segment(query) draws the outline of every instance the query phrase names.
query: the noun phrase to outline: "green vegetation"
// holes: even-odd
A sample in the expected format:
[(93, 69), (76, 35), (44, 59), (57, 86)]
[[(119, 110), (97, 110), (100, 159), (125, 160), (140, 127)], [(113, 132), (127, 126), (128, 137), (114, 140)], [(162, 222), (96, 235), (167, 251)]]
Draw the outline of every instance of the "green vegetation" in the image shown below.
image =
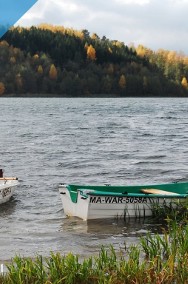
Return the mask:
[(187, 283), (188, 275), (188, 226), (180, 226), (174, 222), (163, 235), (153, 235), (149, 232), (147, 236), (141, 238), (140, 246), (132, 246), (116, 252), (112, 246), (106, 249), (102, 247), (98, 256), (89, 258), (82, 261), (77, 256), (70, 253), (64, 257), (58, 253), (51, 253), (50, 257), (46, 258), (39, 256), (34, 260), (30, 258), (23, 258), (16, 256), (8, 266), (8, 273), (0, 277), (0, 283), (4, 284), (8, 283), (17, 284), (25, 283), (30, 284), (36, 283), (45, 284), (57, 283), (74, 284), (87, 284), (107, 283), (116, 284), (127, 283), (125, 284), (140, 283), (155, 284)]
[(177, 222), (182, 222), (180, 223), (187, 222), (188, 218), (188, 200), (186, 197), (186, 199), (179, 201), (172, 201), (171, 203), (167, 204), (164, 203), (163, 206), (160, 205), (156, 203), (157, 204), (153, 204), (152, 213), (152, 219), (157, 221), (158, 222), (162, 221), (161, 222), (173, 220)]
[(117, 97), (136, 96), (188, 96), (188, 57), (178, 53), (161, 49), (155, 52), (142, 46), (134, 47), (128, 47), (123, 43), (116, 40), (110, 40), (105, 37), (99, 38), (96, 34), (90, 35), (87, 30), (78, 31), (56, 26), (42, 25), (38, 27), (24, 28), (19, 27), (11, 29), (4, 35), (0, 44), (0, 95), (25, 96), (44, 96), (47, 94), (50, 96), (88, 96), (97, 95), (102, 97), (104, 94), (108, 96), (112, 95)]
[[(17, 256), (12, 259), (11, 263), (7, 264), (8, 272), (0, 277), (0, 284), (31, 284), (35, 283), (46, 284), (124, 284), (140, 284), (144, 283), (149, 284), (169, 284), (173, 283), (184, 284), (188, 283), (188, 218), (187, 201), (180, 205), (180, 210), (173, 211), (172, 215), (167, 218), (167, 227), (163, 230), (163, 234), (153, 234), (149, 232), (146, 236), (140, 238), (140, 245), (134, 245), (127, 247), (125, 243), (124, 248), (116, 252), (112, 245), (108, 248), (102, 247), (98, 256), (93, 256), (84, 260), (80, 260), (78, 256), (71, 253), (65, 256), (58, 253), (52, 253), (49, 257), (45, 258), (38, 256), (34, 259)], [(177, 221), (180, 217), (181, 213), (183, 213), (181, 221)]]

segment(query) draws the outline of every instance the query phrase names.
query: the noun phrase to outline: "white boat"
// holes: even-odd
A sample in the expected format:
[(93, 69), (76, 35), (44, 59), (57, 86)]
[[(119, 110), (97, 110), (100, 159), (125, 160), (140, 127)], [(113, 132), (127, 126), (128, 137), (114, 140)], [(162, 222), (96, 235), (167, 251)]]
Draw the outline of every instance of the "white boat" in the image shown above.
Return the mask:
[(9, 201), (12, 196), (14, 192), (15, 187), (18, 185), (18, 178), (16, 177), (3, 177), (3, 172), (0, 168), (0, 204), (7, 203), (5, 202)]
[(173, 204), (175, 200), (178, 201), (188, 197), (188, 183), (172, 183), (170, 184), (127, 186), (109, 186), (73, 185), (59, 184), (59, 190), (65, 215), (78, 217), (84, 220), (98, 219), (120, 217), (141, 217), (152, 216), (154, 207), (157, 205), (162, 206)]

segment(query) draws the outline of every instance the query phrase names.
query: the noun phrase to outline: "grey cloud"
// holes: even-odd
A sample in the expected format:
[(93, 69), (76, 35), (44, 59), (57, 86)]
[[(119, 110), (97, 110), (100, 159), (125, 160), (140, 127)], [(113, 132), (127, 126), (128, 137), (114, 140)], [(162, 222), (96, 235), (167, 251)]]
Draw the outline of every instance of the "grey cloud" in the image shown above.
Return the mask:
[[(60, 0), (39, 0), (35, 6), (19, 23), (25, 25), (33, 25), (46, 22), (52, 24), (68, 26), (78, 30), (82, 29), (86, 29), (91, 33), (95, 32), (100, 36), (104, 35), (110, 39), (116, 39), (125, 42), (126, 45), (132, 42), (136, 44), (142, 44), (153, 49), (166, 48), (164, 49), (182, 50), (186, 53), (188, 53), (187, 25), (186, 20), (188, 8), (188, 1), (174, 0), (165, 0), (161, 1), (157, 0), (150, 0), (146, 5), (140, 5), (132, 3), (126, 4), (116, 0), (94, 0)], [(74, 5), (72, 10), (69, 5)]]

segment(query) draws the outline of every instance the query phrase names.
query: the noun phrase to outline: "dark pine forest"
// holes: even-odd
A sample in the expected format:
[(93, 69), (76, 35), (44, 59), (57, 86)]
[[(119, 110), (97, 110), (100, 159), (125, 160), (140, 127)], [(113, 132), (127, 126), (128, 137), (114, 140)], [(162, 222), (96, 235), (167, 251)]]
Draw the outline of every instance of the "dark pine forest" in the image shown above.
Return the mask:
[(36, 27), (26, 28), (18, 27), (10, 29), (1, 39), (0, 46), (0, 96), (30, 96), (89, 97), (96, 96), (101, 97), (105, 96), (130, 97), (136, 96), (145, 97), (154, 96), (152, 97), (175, 96), (184, 97), (188, 95), (188, 58), (183, 53), (161, 49), (154, 51), (141, 45), (136, 47), (127, 45), (117, 40), (110, 40), (104, 36), (101, 38), (96, 34), (91, 34), (86, 30), (78, 31), (58, 26), (52, 26), (45, 24)]

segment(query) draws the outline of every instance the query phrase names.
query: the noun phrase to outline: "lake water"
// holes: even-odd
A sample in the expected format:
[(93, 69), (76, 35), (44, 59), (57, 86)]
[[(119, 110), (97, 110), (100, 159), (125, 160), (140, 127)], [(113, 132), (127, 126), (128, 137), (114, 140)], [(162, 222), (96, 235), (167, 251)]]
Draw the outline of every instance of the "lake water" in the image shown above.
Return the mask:
[(38, 253), (44, 255), (49, 255), (50, 251), (58, 251), (65, 253), (71, 251), (82, 256), (90, 255), (97, 252), (102, 245), (107, 245), (111, 243), (116, 247), (138, 242), (138, 237), (149, 229), (156, 230), (156, 226), (146, 220), (126, 222), (122, 220), (112, 220), (87, 222), (74, 218), (65, 218), (58, 190), (58, 183), (107, 184), (134, 184), (176, 182), (188, 180), (188, 100), (175, 98), (157, 99), (149, 98), (145, 99), (131, 98), (120, 99), (108, 98), (103, 99), (41, 98), (0, 98), (0, 123), (1, 127), (0, 142), (0, 165), (4, 170), (6, 176), (17, 176), (20, 182), (11, 201), (0, 208), (0, 260), (9, 259), (17, 254), (24, 256), (34, 256)]

